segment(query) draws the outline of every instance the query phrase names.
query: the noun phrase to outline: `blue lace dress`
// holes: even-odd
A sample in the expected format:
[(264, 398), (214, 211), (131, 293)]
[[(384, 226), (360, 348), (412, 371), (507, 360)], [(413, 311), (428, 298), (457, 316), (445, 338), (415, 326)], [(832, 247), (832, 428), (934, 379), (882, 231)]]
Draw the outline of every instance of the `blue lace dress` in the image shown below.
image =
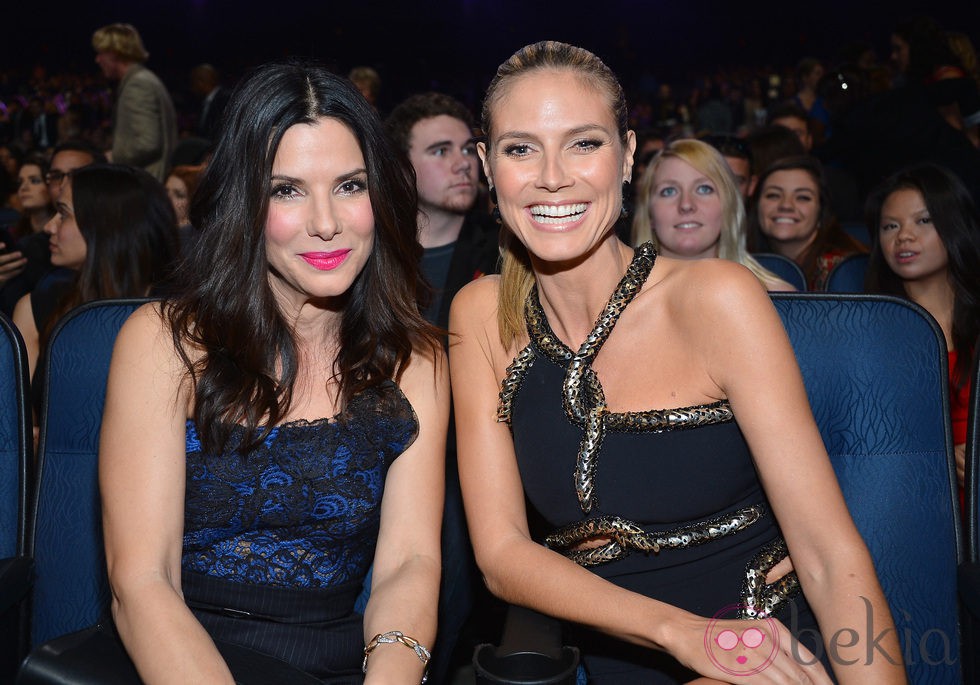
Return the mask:
[(227, 446), (219, 455), (202, 452), (195, 424), (188, 420), (186, 438), (187, 465), (182, 580), (185, 601), (212, 637), (275, 656), (308, 673), (332, 683), (359, 682), (363, 618), (353, 608), (373, 559), (379, 528), (381, 501), (388, 467), (415, 440), (419, 424), (410, 403), (395, 383), (389, 381), (355, 396), (343, 414), (328, 419), (289, 422), (273, 428), (261, 446), (242, 458), (235, 450), (243, 435), (237, 428)]

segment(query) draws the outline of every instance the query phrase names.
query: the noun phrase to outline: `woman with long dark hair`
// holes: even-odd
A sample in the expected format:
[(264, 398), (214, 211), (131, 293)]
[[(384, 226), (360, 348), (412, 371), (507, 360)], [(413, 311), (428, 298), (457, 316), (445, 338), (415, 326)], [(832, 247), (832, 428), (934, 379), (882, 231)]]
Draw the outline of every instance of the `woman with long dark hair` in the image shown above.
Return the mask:
[[(410, 175), (387, 145), (378, 117), (349, 82), (312, 63), (291, 59), (260, 67), (243, 80), (230, 99), (222, 136), (193, 200), (191, 218), (201, 237), (180, 267), (176, 296), (138, 310), (120, 331), (110, 373), (100, 456), (100, 477), (112, 610), (120, 637), (145, 683), (233, 682), (214, 642), (229, 642), (273, 656), (328, 682), (352, 682), (364, 668), (367, 682), (420, 682), (435, 633), (444, 452), (448, 411), (448, 379), (440, 340), (421, 316), (415, 191)], [(373, 562), (371, 593), (364, 616), (355, 611), (355, 602)]]
[(15, 308), (14, 320), (25, 339), (32, 373), (41, 349), (46, 345), (47, 337), (61, 316), (78, 305), (97, 299), (148, 296), (152, 288), (165, 281), (174, 265), (177, 250), (175, 216), (162, 185), (145, 171), (122, 165), (102, 164), (76, 170), (65, 185), (56, 205), (56, 215), (44, 226), (49, 238), (52, 265), (74, 271), (76, 277), (65, 280), (51, 280), (21, 298)]
[(823, 290), (832, 268), (849, 255), (867, 251), (862, 245), (843, 230), (833, 212), (828, 185), (820, 161), (808, 155), (780, 159), (769, 166), (760, 176), (753, 199), (748, 232), (749, 249), (753, 252), (774, 252), (794, 260), (803, 270), (809, 290)]
[(952, 424), (958, 477), (961, 487), (964, 480), (965, 454), (970, 374), (980, 329), (980, 217), (971, 196), (961, 181), (951, 171), (932, 163), (921, 163), (898, 172), (885, 180), (872, 192), (867, 201), (866, 217), (873, 242), (866, 283), (866, 290), (907, 298), (924, 307), (938, 322), (945, 336), (949, 355)]

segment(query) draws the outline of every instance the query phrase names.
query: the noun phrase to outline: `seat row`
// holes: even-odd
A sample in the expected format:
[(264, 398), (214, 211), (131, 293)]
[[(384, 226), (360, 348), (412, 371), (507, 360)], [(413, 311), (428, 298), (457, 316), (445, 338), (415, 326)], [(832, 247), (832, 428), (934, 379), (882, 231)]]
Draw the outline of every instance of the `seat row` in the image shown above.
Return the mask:
[[(973, 598), (980, 617), (980, 582), (972, 587), (970, 578), (980, 578), (980, 547), (978, 527), (977, 377), (974, 371), (968, 463), (966, 535), (961, 526), (948, 408), (949, 401), (946, 344), (937, 323), (920, 307), (889, 296), (819, 293), (779, 293), (772, 297), (796, 353), (814, 414), (850, 510), (870, 550), (903, 645), (910, 683), (960, 683), (976, 674), (973, 656), (974, 619), (962, 611)], [(0, 612), (4, 658), (0, 681), (9, 682), (21, 659), (33, 649), (17, 682), (45, 682), (37, 666), (44, 644), (93, 625), (105, 614), (108, 604), (97, 479), (98, 437), (113, 339), (129, 314), (146, 300), (116, 300), (87, 303), (65, 317), (54, 332), (42, 363), (44, 383), (37, 454), (33, 455), (26, 364), (20, 337), (7, 319), (0, 318), (2, 376), (0, 431)], [(957, 585), (958, 569), (967, 602), (960, 602)], [(873, 629), (873, 615), (865, 626), (853, 626), (860, 634)], [(476, 670), (488, 679), (491, 675), (478, 662)], [(522, 682), (517, 676), (496, 682)], [(495, 663), (508, 655), (496, 651)]]

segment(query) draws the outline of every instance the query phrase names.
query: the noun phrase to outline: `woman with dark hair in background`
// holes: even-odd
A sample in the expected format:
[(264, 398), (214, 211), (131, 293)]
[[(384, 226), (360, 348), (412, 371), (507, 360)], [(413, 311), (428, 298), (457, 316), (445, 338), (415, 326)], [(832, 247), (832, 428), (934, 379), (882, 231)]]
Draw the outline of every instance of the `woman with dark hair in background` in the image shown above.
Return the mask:
[(41, 154), (30, 154), (18, 170), (17, 198), (20, 209), (19, 219), (0, 231), (0, 286), (22, 272), (28, 261), (24, 253), (25, 247), (22, 242), (28, 237), (41, 232), (54, 213), (51, 197), (45, 179), (48, 168), (48, 161)]
[(56, 207), (56, 215), (44, 226), (49, 238), (52, 265), (78, 271), (74, 280), (52, 282), (50, 287), (36, 289), (18, 301), (13, 318), (25, 340), (32, 375), (39, 355), (53, 327), (66, 312), (83, 303), (98, 299), (148, 296), (152, 288), (165, 280), (173, 266), (176, 253), (176, 231), (174, 214), (162, 185), (146, 172), (132, 167), (105, 164), (86, 167), (73, 172), (63, 189)]
[[(357, 682), (363, 669), (366, 683), (416, 683), (422, 679), (436, 627), (444, 457), (448, 412), (448, 374), (438, 333), (420, 315), (418, 299), (425, 288), (417, 267), (422, 251), (416, 239), (416, 195), (411, 175), (388, 145), (377, 115), (351, 83), (315, 63), (292, 60), (261, 66), (241, 82), (229, 102), (221, 137), (192, 204), (191, 218), (200, 240), (179, 267), (176, 295), (136, 311), (119, 333), (110, 371), (100, 453), (100, 482), (112, 615), (126, 649), (145, 683), (231, 683), (233, 678), (215, 643), (231, 643), (276, 657), (327, 682)], [(369, 568), (373, 568), (371, 591), (363, 617), (354, 608)]]
[(179, 165), (172, 168), (165, 182), (166, 190), (176, 214), (181, 255), (185, 254), (194, 247), (198, 233), (190, 222), (190, 205), (199, 184), (201, 176), (205, 167), (201, 165)]
[(802, 156), (779, 159), (762, 172), (757, 185), (750, 214), (748, 238), (750, 252), (774, 252), (794, 260), (804, 272), (809, 290), (822, 290), (832, 269), (848, 255), (867, 251), (862, 245), (843, 230), (833, 213), (828, 187), (820, 162), (813, 157)]
[(970, 195), (960, 180), (946, 168), (930, 163), (922, 163), (902, 170), (882, 182), (867, 200), (867, 222), (873, 242), (867, 277), (867, 291), (895, 295), (912, 300), (927, 310), (942, 327), (948, 348), (951, 398), (950, 404), (958, 479), (962, 488), (964, 482), (965, 450), (970, 375), (980, 328), (980, 217)]
[(8, 229), (12, 238), (18, 240), (32, 234), (42, 231), (44, 226), (54, 213), (45, 178), (48, 168), (48, 162), (43, 155), (35, 153), (27, 156), (18, 171), (18, 184), (17, 195), (20, 206), (20, 219)]

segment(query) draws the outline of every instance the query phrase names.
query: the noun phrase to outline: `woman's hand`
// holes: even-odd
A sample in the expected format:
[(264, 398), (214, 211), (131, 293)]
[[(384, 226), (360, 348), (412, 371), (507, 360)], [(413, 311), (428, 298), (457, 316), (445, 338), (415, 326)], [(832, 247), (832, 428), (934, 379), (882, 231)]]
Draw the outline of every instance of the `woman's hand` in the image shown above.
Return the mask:
[[(689, 620), (681, 621), (670, 631), (671, 640), (670, 653), (683, 664), (708, 678), (728, 683), (749, 683), (753, 685), (803, 682), (825, 685), (832, 683), (822, 663), (776, 619), (743, 620), (709, 619), (693, 616)], [(700, 679), (698, 683), (713, 681)]]
[[(0, 286), (19, 275), (23, 271), (27, 261), (19, 251), (13, 251), (8, 253), (0, 253)], [(6, 249), (6, 245), (0, 241), (0, 250)]]

